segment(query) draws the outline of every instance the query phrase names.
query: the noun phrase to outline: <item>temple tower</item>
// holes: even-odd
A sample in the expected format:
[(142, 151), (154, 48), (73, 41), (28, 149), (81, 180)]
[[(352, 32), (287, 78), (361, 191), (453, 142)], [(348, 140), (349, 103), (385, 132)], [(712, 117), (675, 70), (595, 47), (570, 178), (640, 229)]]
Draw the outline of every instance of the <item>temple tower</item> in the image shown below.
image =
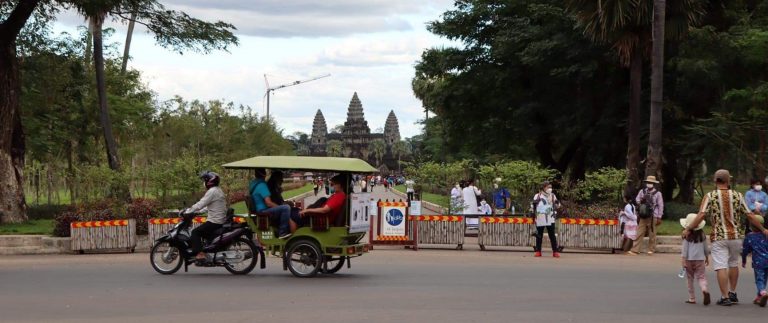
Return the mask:
[(387, 118), (384, 129), (384, 133), (385, 141), (388, 147), (390, 147), (400, 140), (399, 126), (397, 118), (393, 110), (391, 110)]
[(315, 117), (313, 123), (310, 145), (310, 155), (316, 155), (324, 156), (326, 153), (326, 145), (327, 127), (326, 122), (322, 113), (320, 109), (318, 109)]
[(347, 120), (344, 124), (342, 135), (343, 139), (343, 152), (344, 156), (349, 157), (360, 158), (366, 160), (368, 159), (367, 147), (370, 139), (370, 129), (367, 122), (364, 117), (363, 108), (360, 99), (355, 91), (348, 107)]

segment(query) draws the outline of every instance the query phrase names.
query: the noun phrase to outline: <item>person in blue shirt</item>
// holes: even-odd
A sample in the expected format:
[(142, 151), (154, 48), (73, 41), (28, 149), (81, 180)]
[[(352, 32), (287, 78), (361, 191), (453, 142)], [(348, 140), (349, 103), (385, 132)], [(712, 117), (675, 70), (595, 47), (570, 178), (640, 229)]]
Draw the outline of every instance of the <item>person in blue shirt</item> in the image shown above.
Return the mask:
[(268, 213), (273, 216), (277, 216), (279, 220), (278, 238), (282, 239), (287, 239), (292, 235), (290, 231), (290, 216), (291, 210), (289, 205), (279, 205), (273, 201), (271, 197), (272, 195), (265, 180), (266, 176), (266, 170), (263, 168), (257, 168), (255, 171), (255, 179), (250, 182), (249, 187), (249, 193), (253, 199), (255, 210), (251, 210), (258, 213)]
[(504, 187), (500, 187), (501, 178), (495, 178), (493, 185), (494, 190), (492, 195), (493, 199), (493, 205), (495, 212), (495, 214), (499, 215), (506, 214), (510, 208), (511, 202), (511, 197), (509, 191)]
[(758, 179), (753, 179), (751, 182), (751, 189), (745, 193), (745, 198), (747, 205), (748, 209), (756, 214), (765, 215), (768, 210), (768, 195), (763, 190), (762, 182)]
[[(747, 234), (743, 242), (742, 253), (742, 268), (746, 267), (747, 257), (750, 253), (752, 256), (752, 265), (754, 272), (757, 291), (757, 296), (752, 303), (765, 307), (768, 302), (768, 293), (766, 290), (766, 286), (768, 279), (768, 240), (765, 235), (757, 228), (753, 226), (752, 229), (753, 232)], [(756, 215), (758, 223), (765, 223), (762, 216)]]

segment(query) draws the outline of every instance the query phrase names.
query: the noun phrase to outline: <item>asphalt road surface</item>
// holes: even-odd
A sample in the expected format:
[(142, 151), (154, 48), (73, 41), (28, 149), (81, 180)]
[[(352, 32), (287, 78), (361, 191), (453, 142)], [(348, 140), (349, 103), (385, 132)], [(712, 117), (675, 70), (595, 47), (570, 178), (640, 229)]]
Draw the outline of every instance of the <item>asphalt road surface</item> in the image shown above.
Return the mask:
[[(181, 322), (326, 322), (766, 322), (768, 310), (751, 304), (755, 289), (751, 268), (743, 271), (738, 291), (743, 304), (729, 308), (684, 304), (687, 294), (684, 279), (678, 278), (679, 258), (673, 255), (627, 257), (622, 255), (566, 253), (559, 260), (549, 257), (533, 258), (531, 252), (422, 249), (418, 251), (378, 248), (371, 253), (353, 260), (351, 269), (342, 269), (338, 274), (306, 279), (296, 278), (281, 269), (280, 259), (268, 257), (266, 270), (257, 269), (247, 276), (233, 276), (221, 268), (191, 268), (189, 272), (166, 276), (158, 274), (150, 267), (147, 254), (8, 256), (0, 258), (0, 322)], [(718, 294), (712, 271), (708, 273), (714, 298)]]

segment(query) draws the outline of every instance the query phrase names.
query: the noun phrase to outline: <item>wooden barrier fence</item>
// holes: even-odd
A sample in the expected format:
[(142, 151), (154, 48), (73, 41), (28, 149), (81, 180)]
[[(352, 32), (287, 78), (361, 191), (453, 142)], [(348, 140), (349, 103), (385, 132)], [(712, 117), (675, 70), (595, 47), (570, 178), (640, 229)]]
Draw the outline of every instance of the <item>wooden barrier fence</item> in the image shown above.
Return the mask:
[(463, 249), (466, 226), (464, 216), (424, 215), (426, 216), (410, 216), (411, 223), (415, 223), (417, 234), (416, 244), (434, 244), (457, 245), (457, 249)]
[(613, 251), (621, 249), (622, 237), (620, 234), (620, 225), (617, 220), (560, 219), (557, 229), (558, 235), (558, 244), (563, 247), (570, 248), (599, 249), (609, 249)]
[(533, 246), (535, 243), (535, 238), (531, 234), (536, 232), (536, 228), (533, 219), (522, 217), (492, 217), (481, 217), (478, 235), (478, 240), (481, 250), (485, 250), (485, 246), (517, 246), (522, 247)]
[(136, 219), (128, 219), (126, 220), (92, 221), (78, 222), (70, 223), (71, 231), (71, 251), (82, 253), (85, 251), (100, 250), (111, 250), (124, 249), (133, 253), (137, 244), (136, 229)]

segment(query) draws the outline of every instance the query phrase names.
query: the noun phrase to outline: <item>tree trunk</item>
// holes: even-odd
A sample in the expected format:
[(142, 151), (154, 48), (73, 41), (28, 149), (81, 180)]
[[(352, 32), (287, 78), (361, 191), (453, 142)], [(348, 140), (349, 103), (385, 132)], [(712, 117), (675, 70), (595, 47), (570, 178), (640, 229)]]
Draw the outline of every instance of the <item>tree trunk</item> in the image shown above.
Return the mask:
[(758, 132), (758, 142), (759, 142), (757, 158), (755, 167), (754, 171), (757, 179), (764, 180), (766, 177), (766, 167), (765, 160), (767, 144), (766, 143), (767, 132), (765, 128), (761, 128)]
[(92, 56), (92, 51), (93, 37), (94, 27), (92, 21), (94, 20), (91, 18), (87, 18), (88, 22), (88, 27), (86, 37), (86, 46), (83, 59), (86, 66), (90, 65)]
[(38, 4), (40, 0), (20, 0), (0, 24), (0, 223), (19, 223), (27, 220), (23, 173), (24, 167), (25, 142), (21, 119), (20, 102), (21, 84), (20, 80), (19, 65), (16, 55), (16, 38)]
[[(116, 172), (120, 172), (121, 168), (117, 148), (112, 129), (107, 100), (103, 46), (102, 27), (105, 15), (97, 17), (91, 17), (93, 33), (93, 48), (97, 88), (100, 116), (100, 121), (102, 128), (106, 147), (107, 159), (110, 169)], [(121, 199), (127, 200), (131, 197), (126, 183), (113, 183), (110, 188), (109, 195)]]
[(123, 60), (122, 58), (121, 74), (124, 74), (126, 72), (130, 49), (133, 31), (135, 26), (135, 22), (137, 14), (134, 11), (131, 15), (128, 27), (124, 49)]
[(649, 140), (646, 161), (646, 165), (645, 176), (656, 176), (660, 178), (662, 142), (663, 84), (664, 54), (665, 17), (666, 0), (654, 0), (653, 33), (652, 60), (651, 89), (650, 128)]
[(641, 107), (642, 79), (642, 49), (638, 44), (634, 50), (630, 62), (630, 96), (628, 120), (628, 141), (626, 165), (628, 182), (626, 189), (631, 192), (637, 190), (640, 186), (640, 173), (639, 169), (641, 157), (640, 152), (640, 123), (641, 115), (640, 111)]

